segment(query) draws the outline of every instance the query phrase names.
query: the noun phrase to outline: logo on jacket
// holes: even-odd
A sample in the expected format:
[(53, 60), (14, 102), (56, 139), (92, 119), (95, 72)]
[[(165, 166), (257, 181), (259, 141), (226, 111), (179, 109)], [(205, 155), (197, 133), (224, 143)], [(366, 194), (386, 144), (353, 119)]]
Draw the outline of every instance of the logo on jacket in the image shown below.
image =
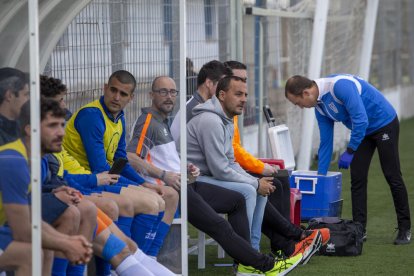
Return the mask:
[(326, 248), (326, 252), (333, 253), (336, 251), (335, 248), (335, 244), (333, 243), (328, 243)]
[(166, 128), (163, 129), (164, 135), (164, 136), (168, 136), (168, 132)]
[(328, 104), (329, 108), (335, 112), (336, 113), (338, 113), (338, 109), (337, 108), (333, 102), (332, 102)]
[(385, 132), (382, 136), (382, 141), (386, 141), (390, 139), (388, 134), (386, 133)]
[(145, 239), (148, 239), (153, 240), (155, 238), (156, 234), (156, 232), (147, 232), (145, 236)]

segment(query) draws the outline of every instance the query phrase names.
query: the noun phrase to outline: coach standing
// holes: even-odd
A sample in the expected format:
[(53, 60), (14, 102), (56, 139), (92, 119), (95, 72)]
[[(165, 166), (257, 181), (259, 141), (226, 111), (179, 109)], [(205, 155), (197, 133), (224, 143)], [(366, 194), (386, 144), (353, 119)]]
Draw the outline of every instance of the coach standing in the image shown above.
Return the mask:
[(325, 78), (317, 79), (313, 81), (303, 76), (294, 76), (288, 79), (285, 89), (285, 95), (290, 102), (302, 108), (308, 108), (315, 107), (315, 112), (319, 127), (321, 139), (318, 154), (319, 162), (318, 173), (323, 175), (327, 173), (333, 150), (333, 142), (334, 122), (341, 122), (351, 130), (350, 141), (345, 152), (340, 157), (338, 162), (339, 168), (347, 169), (351, 166), (351, 187), (353, 219), (362, 223), (364, 227), (364, 239), (366, 239), (367, 209), (367, 181), (369, 166), (375, 150), (377, 147), (382, 170), (391, 190), (398, 221), (398, 235), (393, 244), (397, 245), (410, 243), (411, 235), (411, 224), (407, 190), (401, 174), (398, 148), (399, 128), (399, 121), (395, 110), (378, 89), (366, 81), (357, 76), (343, 75), (331, 75)]

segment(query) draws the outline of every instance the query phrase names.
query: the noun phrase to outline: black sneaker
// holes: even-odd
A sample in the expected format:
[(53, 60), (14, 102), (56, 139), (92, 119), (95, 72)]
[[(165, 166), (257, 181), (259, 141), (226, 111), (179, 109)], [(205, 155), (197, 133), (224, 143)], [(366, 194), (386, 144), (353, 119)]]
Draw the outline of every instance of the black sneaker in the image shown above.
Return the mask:
[(396, 239), (394, 240), (394, 244), (397, 245), (409, 244), (411, 239), (411, 230), (409, 229), (398, 229), (398, 233)]

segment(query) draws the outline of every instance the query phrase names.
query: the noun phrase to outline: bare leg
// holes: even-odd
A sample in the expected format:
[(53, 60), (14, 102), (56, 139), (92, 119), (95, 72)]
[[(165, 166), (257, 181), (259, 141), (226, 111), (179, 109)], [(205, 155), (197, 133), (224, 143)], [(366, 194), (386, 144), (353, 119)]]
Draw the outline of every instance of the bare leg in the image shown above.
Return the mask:
[(89, 196), (84, 197), (92, 202), (107, 215), (113, 220), (118, 220), (119, 214), (119, 208), (116, 202), (113, 200), (109, 198), (103, 197), (102, 195), (98, 194), (93, 194)]
[(22, 242), (12, 241), (0, 257), (0, 267), (9, 270), (15, 270), (15, 276), (22, 276), (31, 275), (31, 270), (32, 266), (31, 259), (31, 244)]
[(88, 239), (88, 241), (92, 241), (93, 233), (94, 230), (96, 226), (97, 209), (94, 203), (86, 199), (83, 199), (77, 206), (80, 212), (81, 216), (80, 224), (78, 234), (82, 235)]

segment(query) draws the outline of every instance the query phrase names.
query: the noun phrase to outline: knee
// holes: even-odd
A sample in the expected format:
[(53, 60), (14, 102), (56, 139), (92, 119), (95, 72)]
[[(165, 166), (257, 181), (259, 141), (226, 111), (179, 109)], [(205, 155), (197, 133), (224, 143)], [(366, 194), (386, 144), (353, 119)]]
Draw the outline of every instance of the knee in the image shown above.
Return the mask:
[(133, 200), (126, 196), (121, 195), (120, 200), (117, 201), (117, 203), (119, 210), (119, 215), (132, 217), (134, 214), (134, 205)]
[(78, 208), (72, 205), (71, 204), (59, 218), (59, 221), (61, 221), (66, 224), (68, 228), (66, 232), (69, 234), (74, 234), (76, 233), (78, 229), (80, 224), (81, 216), (80, 212)]
[(119, 216), (119, 210), (118, 206), (115, 201), (114, 201), (110, 199), (105, 199), (100, 202), (99, 207), (101, 210), (113, 220), (117, 220)]
[(161, 211), (164, 211), (166, 207), (166, 202), (163, 197), (158, 194), (154, 192), (150, 192), (145, 194), (145, 199), (142, 203), (142, 205), (147, 209), (152, 211), (150, 212), (154, 212), (157, 213)]
[(244, 193), (246, 200), (252, 199), (256, 199), (257, 195), (258, 195), (257, 192), (256, 188), (251, 185), (245, 185), (244, 189)]
[(276, 178), (274, 178), (272, 184), (275, 188), (276, 190), (283, 191), (283, 185), (281, 181)]
[(80, 212), (81, 218), (81, 220), (92, 221), (96, 221), (97, 213), (97, 209), (95, 204), (88, 200), (83, 199), (78, 205), (78, 208)]
[(164, 211), (165, 209), (165, 203), (163, 199), (158, 195), (149, 195), (143, 200), (138, 204), (142, 205), (140, 207), (146, 211), (143, 212), (148, 213), (150, 213), (155, 214), (161, 211)]
[(164, 186), (163, 189), (164, 194), (163, 198), (166, 204), (172, 204), (176, 205), (177, 204), (179, 199), (179, 195), (177, 191), (174, 189), (170, 187), (166, 186)]

